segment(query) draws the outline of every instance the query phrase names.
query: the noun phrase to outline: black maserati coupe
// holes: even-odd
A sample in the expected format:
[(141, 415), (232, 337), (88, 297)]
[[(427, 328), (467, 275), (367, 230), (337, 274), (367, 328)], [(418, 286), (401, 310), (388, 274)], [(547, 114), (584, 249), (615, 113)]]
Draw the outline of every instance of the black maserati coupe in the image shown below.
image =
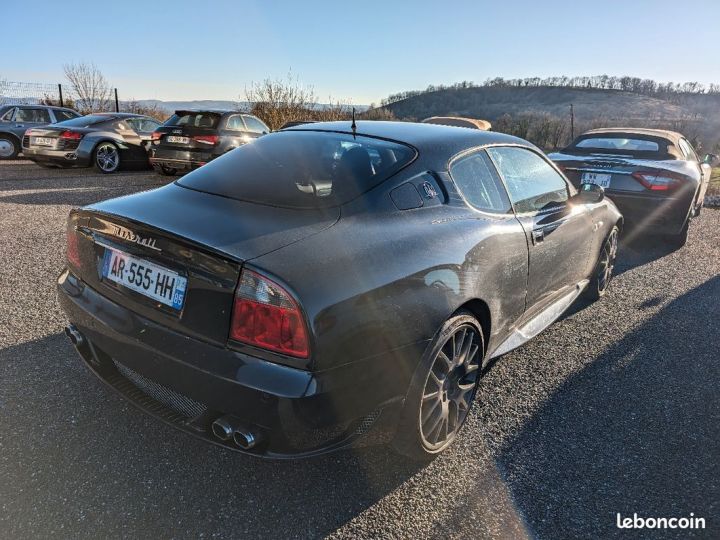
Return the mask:
[(186, 431), (229, 448), (273, 458), (313, 455), (366, 440), (391, 442), (399, 452), (423, 459), (446, 449), (463, 425), (487, 362), (525, 343), (557, 319), (582, 292), (597, 300), (609, 287), (622, 217), (597, 185), (584, 185), (578, 191), (539, 150), (524, 140), (496, 133), (437, 125), (390, 122), (336, 122), (301, 125), (264, 136), (159, 189), (94, 204), (71, 212), (67, 232), (67, 267), (58, 279), (59, 300), (70, 321), (66, 332), (91, 370), (141, 408)]
[(96, 113), (67, 120), (46, 126), (27, 130), (22, 141), (23, 153), (25, 157), (43, 166), (52, 167), (96, 167), (101, 173), (113, 173), (126, 166), (149, 168), (147, 149), (150, 143), (152, 132), (161, 124), (153, 118), (133, 113)]
[(622, 212), (628, 228), (633, 227), (633, 234), (646, 233), (664, 236), (669, 244), (679, 247), (687, 242), (690, 220), (700, 213), (712, 172), (713, 156), (708, 155), (700, 159), (688, 140), (679, 133), (656, 129), (632, 128), (605, 128), (592, 130), (581, 135), (562, 151), (549, 156), (565, 173), (572, 183), (578, 186), (583, 183), (593, 183), (601, 186)]

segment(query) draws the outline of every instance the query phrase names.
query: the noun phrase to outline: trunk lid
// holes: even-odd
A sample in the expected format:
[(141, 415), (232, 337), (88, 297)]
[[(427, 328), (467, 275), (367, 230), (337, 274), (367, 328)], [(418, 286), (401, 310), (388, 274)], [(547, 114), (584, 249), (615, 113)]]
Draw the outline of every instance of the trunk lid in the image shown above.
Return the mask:
[[(267, 207), (212, 195), (171, 184), (159, 189), (98, 203), (72, 213), (73, 224), (78, 230), (78, 246), (83, 268), (74, 271), (89, 285), (113, 301), (148, 319), (207, 341), (223, 344), (227, 341), (234, 294), (243, 262), (280, 248), (333, 225), (340, 215), (337, 209), (320, 213)], [(164, 269), (174, 276), (186, 280), (182, 305), (178, 308), (161, 302), (137, 290), (133, 290), (108, 278), (106, 256), (111, 251), (120, 252), (147, 266)]]
[(631, 176), (635, 172), (653, 170), (664, 170), (678, 174), (685, 174), (683, 162), (676, 160), (657, 160), (602, 154), (576, 154), (555, 153), (548, 155), (565, 174), (570, 181), (577, 187), (582, 183), (583, 173), (593, 173), (597, 175), (610, 175), (610, 185), (604, 187), (612, 191), (648, 191), (643, 185)]

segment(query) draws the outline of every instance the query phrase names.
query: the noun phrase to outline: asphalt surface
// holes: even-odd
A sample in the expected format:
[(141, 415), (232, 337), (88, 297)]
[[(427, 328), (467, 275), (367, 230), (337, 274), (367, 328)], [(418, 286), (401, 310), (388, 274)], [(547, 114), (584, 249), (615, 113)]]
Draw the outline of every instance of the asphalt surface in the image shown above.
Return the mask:
[[(142, 414), (88, 373), (61, 331), (65, 321), (55, 299), (54, 282), (63, 265), (65, 220), (70, 207), (159, 185), (167, 180), (147, 171), (103, 176), (90, 171), (51, 171), (20, 161), (0, 163), (0, 538), (56, 537), (61, 538), (133, 537), (142, 538), (336, 537), (341, 538), (516, 538), (625, 537), (629, 531), (615, 529), (616, 512), (624, 516), (705, 517), (708, 528), (694, 534), (720, 537), (720, 210), (707, 209), (691, 226), (689, 245), (673, 253), (644, 237), (621, 247), (618, 275), (607, 298), (593, 305), (579, 304), (532, 342), (494, 363), (483, 378), (474, 409), (460, 438), (449, 451), (424, 467), (408, 462), (380, 446), (295, 462), (268, 462), (229, 452), (194, 439)], [(672, 531), (644, 531), (645, 536), (671, 536)]]

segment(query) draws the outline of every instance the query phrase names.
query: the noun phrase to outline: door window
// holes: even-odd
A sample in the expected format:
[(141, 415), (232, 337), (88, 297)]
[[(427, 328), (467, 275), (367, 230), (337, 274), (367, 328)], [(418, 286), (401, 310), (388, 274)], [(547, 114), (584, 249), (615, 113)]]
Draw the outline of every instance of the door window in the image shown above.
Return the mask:
[(244, 120), (248, 131), (256, 133), (267, 133), (270, 131), (268, 127), (257, 118), (253, 116), (245, 115)]
[(511, 205), (504, 187), (491, 169), (492, 165), (488, 161), (485, 152), (481, 151), (459, 158), (450, 165), (450, 174), (461, 193), (472, 206), (480, 210), (495, 213), (507, 213), (511, 211)]
[(53, 110), (56, 120), (56, 122), (59, 122), (71, 119), (76, 118), (78, 115), (69, 111), (59, 110), (55, 109), (57, 110)]
[(228, 120), (226, 129), (230, 130), (239, 131), (245, 131), (245, 125), (241, 116), (242, 115), (232, 115)]
[(126, 121), (134, 131), (142, 133), (148, 133), (153, 131), (159, 127), (160, 123), (156, 121), (146, 118), (131, 118), (126, 120)]
[(684, 155), (687, 160), (692, 161), (699, 161), (699, 160), (694, 150), (690, 144), (684, 139), (680, 139), (679, 144)]
[(564, 178), (544, 159), (539, 155), (528, 149), (520, 147), (490, 147), (487, 151), (504, 180), (511, 200), (516, 212), (521, 213), (535, 212), (558, 207), (567, 201), (569, 197), (568, 187)]
[(49, 113), (47, 109), (28, 109), (18, 108), (15, 117), (15, 122), (38, 123), (49, 123), (51, 122)]

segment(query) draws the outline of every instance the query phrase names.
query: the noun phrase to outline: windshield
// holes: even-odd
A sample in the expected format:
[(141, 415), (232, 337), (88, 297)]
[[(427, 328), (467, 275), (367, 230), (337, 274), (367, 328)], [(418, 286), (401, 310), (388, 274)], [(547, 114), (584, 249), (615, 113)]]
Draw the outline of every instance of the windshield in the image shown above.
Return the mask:
[(113, 119), (113, 116), (103, 115), (88, 115), (57, 122), (56, 125), (75, 127), (86, 127), (108, 121)]
[(264, 136), (231, 152), (177, 181), (182, 186), (210, 193), (266, 205), (302, 208), (336, 206), (349, 201), (384, 181), (411, 162), (416, 154), (414, 149), (403, 144), (350, 134), (314, 131), (283, 131)]

